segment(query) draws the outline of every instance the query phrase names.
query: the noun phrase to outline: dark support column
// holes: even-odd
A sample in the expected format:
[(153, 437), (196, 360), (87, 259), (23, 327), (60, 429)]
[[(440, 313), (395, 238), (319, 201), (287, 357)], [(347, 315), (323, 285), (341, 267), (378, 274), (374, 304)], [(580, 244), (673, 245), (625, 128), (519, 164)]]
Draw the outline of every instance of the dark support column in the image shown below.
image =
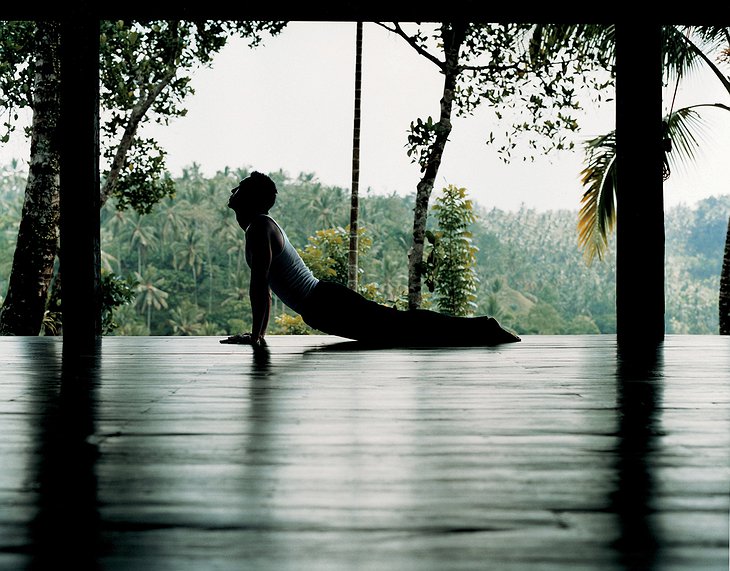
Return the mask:
[(75, 354), (95, 353), (101, 330), (100, 255), (99, 153), (99, 20), (79, 12), (68, 14), (68, 19), (63, 21), (61, 32), (61, 93), (60, 244), (60, 257), (62, 280), (63, 341), (65, 350)]
[(617, 225), (617, 328), (619, 344), (624, 347), (640, 346), (645, 343), (656, 344), (664, 338), (664, 219), (662, 165), (662, 71), (661, 28), (658, 24), (643, 22), (639, 21), (623, 22), (616, 26), (616, 121)]

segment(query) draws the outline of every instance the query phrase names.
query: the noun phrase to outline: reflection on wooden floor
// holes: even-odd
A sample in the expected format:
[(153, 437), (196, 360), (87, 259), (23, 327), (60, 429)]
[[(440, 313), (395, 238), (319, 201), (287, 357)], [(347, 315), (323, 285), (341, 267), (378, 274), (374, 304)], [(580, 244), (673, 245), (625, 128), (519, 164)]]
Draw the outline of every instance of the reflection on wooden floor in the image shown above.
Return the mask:
[(612, 336), (527, 337), (519, 344), (490, 348), (367, 350), (331, 337), (272, 337), (268, 352), (254, 354), (250, 347), (222, 345), (213, 337), (104, 337), (97, 358), (63, 359), (61, 341), (53, 338), (0, 338), (0, 569), (196, 570), (357, 571), (532, 570), (727, 570), (730, 473), (730, 338), (707, 336), (670, 336), (646, 362), (623, 359)]

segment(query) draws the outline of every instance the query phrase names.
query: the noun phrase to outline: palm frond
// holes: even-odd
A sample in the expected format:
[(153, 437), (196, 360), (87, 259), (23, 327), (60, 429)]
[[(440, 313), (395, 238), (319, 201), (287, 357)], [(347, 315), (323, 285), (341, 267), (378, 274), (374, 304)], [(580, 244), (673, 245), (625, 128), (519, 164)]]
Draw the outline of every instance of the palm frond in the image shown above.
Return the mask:
[(670, 168), (674, 166), (683, 166), (694, 161), (704, 135), (704, 131), (707, 125), (696, 110), (688, 107), (676, 110), (665, 119), (667, 130), (666, 134), (671, 142), (671, 148), (665, 155)]
[[(608, 248), (608, 238), (616, 224), (615, 131), (591, 140), (586, 143), (587, 167), (581, 172), (583, 185), (586, 189), (582, 197), (578, 218), (578, 242), (588, 265), (597, 257), (602, 260)], [(730, 94), (730, 81), (690, 37), (694, 32), (704, 48), (715, 52), (730, 39), (730, 29), (724, 27), (684, 28), (669, 26), (663, 27), (665, 70), (679, 78), (701, 64), (707, 64)], [(674, 166), (683, 166), (694, 161), (698, 150), (704, 143), (704, 131), (709, 126), (696, 110), (702, 106), (730, 111), (730, 107), (721, 103), (696, 105), (672, 111), (665, 119), (666, 135), (671, 144), (665, 151), (666, 177)]]
[(534, 64), (542, 58), (549, 58), (562, 49), (579, 45), (586, 53), (599, 54), (601, 59), (605, 62), (613, 62), (615, 55), (615, 25), (611, 24), (602, 25), (590, 24), (553, 24), (545, 25), (539, 24), (532, 30), (529, 40), (529, 55)]
[(697, 30), (698, 38), (702, 45), (699, 46), (691, 40), (688, 34), (681, 36), (691, 53), (689, 57), (705, 64), (715, 75), (727, 92), (730, 94), (730, 80), (708, 55), (708, 53), (724, 53), (727, 48), (727, 44), (730, 39), (730, 34), (727, 28), (721, 27), (706, 27)]
[(582, 197), (578, 218), (578, 243), (583, 252), (586, 263), (590, 264), (596, 257), (601, 261), (608, 249), (608, 238), (614, 228), (616, 219), (615, 186), (615, 156), (616, 152), (615, 131), (588, 141), (587, 145), (588, 157), (588, 165), (581, 173), (583, 186), (587, 188)]
[(700, 63), (697, 57), (697, 48), (688, 38), (690, 31), (689, 29), (672, 26), (667, 26), (662, 28), (663, 38), (663, 48), (664, 68), (668, 81), (672, 83), (684, 77), (693, 71), (700, 68)]
[(708, 133), (713, 125), (696, 111), (700, 108), (718, 109), (730, 112), (730, 106), (718, 103), (713, 104), (700, 104), (679, 109), (668, 116), (665, 120), (667, 127), (667, 135), (671, 142), (671, 150), (665, 154), (670, 169), (676, 166), (684, 167), (695, 161), (698, 150), (703, 147), (709, 146)]
[[(589, 264), (596, 258), (602, 260), (608, 248), (608, 241), (616, 223), (615, 178), (615, 131), (586, 142), (587, 166), (581, 173), (581, 182), (586, 189), (582, 197), (578, 218), (578, 243), (584, 254), (585, 260)], [(671, 142), (671, 149), (665, 155), (670, 172), (673, 167), (686, 165), (694, 161), (698, 150), (705, 144), (704, 135), (708, 124), (697, 111), (697, 107), (711, 107), (730, 111), (730, 107), (720, 104), (705, 104), (679, 109), (666, 117), (667, 135)]]

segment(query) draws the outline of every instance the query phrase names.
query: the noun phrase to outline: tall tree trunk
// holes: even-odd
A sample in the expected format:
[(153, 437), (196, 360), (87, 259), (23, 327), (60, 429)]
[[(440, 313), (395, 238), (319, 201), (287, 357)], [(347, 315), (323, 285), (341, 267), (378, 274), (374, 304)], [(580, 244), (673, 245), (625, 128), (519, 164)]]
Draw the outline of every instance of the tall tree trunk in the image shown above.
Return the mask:
[(729, 219), (725, 245), (723, 262), (720, 282), (719, 303), (719, 331), (721, 335), (730, 335), (730, 221)]
[(430, 198), (442, 159), (444, 149), (452, 128), (451, 117), (455, 87), (459, 72), (459, 52), (466, 35), (466, 29), (463, 24), (457, 23), (450, 26), (445, 24), (442, 28), (442, 36), (444, 44), (445, 62), (443, 67), (444, 85), (440, 106), (440, 118), (435, 127), (435, 136), (427, 151), (428, 157), (421, 179), (418, 184), (414, 212), (413, 241), (409, 256), (408, 287), (408, 309), (417, 309), (421, 306), (422, 298), (421, 290), (422, 284), (424, 245)]
[(353, 134), (352, 167), (351, 201), (350, 218), (350, 232), (348, 266), (348, 287), (356, 292), (358, 288), (358, 230), (359, 208), (359, 169), (360, 147), (361, 99), (362, 57), (363, 22), (357, 22), (356, 29), (356, 54), (355, 77), (354, 117)]
[(53, 274), (54, 263), (58, 247), (59, 215), (59, 146), (57, 128), (60, 112), (59, 46), (60, 26), (58, 22), (41, 22), (37, 23), (36, 50), (36, 71), (33, 90), (33, 113), (29, 171), (22, 214), (7, 295), (0, 313), (0, 335), (38, 335), (41, 330), (46, 304), (47, 293)]

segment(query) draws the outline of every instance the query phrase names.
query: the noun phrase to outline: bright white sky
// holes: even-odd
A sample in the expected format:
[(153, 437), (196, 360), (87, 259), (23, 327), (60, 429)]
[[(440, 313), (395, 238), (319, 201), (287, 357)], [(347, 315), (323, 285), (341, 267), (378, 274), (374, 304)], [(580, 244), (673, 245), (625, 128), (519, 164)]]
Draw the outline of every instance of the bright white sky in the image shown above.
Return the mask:
[[(301, 172), (313, 172), (322, 183), (350, 188), (354, 83), (355, 23), (290, 22), (280, 35), (266, 40), (262, 46), (251, 50), (243, 41), (231, 41), (208, 68), (198, 71), (192, 79), (196, 94), (187, 102), (188, 116), (175, 120), (169, 127), (150, 130), (168, 151), (168, 166), (174, 176), (196, 162), (207, 176), (226, 167), (247, 167), (265, 172), (282, 169), (294, 178)], [(408, 124), (417, 117), (437, 116), (442, 82), (434, 66), (408, 48), (402, 40), (374, 24), (364, 24), (360, 192), (365, 192), (414, 194), (420, 171), (405, 154)], [(578, 209), (582, 190), (579, 179), (583, 158), (581, 151), (557, 153), (530, 164), (517, 160), (506, 166), (496, 156), (496, 148), (484, 143), (490, 132), (502, 130), (486, 111), (474, 117), (455, 120), (435, 191), (450, 183), (467, 188), (472, 198), (486, 208), (518, 209), (521, 204), (541, 210), (552, 208)], [(708, 135), (702, 156), (688, 172), (675, 171), (665, 186), (665, 205), (691, 204), (707, 196), (730, 193), (727, 159), (730, 155), (730, 113), (714, 111), (706, 116), (716, 121)], [(712, 77), (683, 83), (676, 106), (691, 102), (730, 102)], [(613, 128), (613, 107), (588, 108), (579, 140), (590, 138)], [(27, 144), (18, 136), (0, 151), (0, 165), (27, 155)]]

